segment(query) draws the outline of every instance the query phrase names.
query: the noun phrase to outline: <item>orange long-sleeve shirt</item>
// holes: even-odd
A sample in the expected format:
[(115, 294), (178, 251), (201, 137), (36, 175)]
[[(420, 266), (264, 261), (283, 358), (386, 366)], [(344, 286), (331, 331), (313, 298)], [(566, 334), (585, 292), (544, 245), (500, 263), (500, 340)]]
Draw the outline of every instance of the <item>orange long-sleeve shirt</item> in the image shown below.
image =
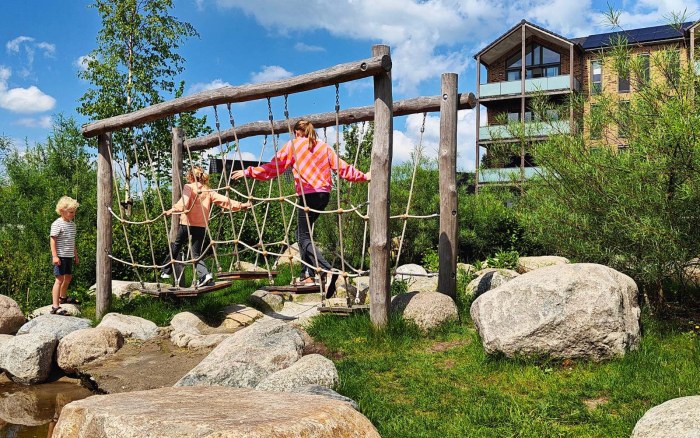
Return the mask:
[(180, 216), (180, 223), (183, 225), (206, 227), (209, 221), (210, 213), (213, 203), (227, 209), (237, 211), (241, 209), (241, 203), (233, 200), (225, 196), (213, 191), (202, 191), (207, 189), (200, 183), (188, 183), (183, 188), (183, 194), (179, 201), (172, 206), (172, 212), (186, 212)]
[(338, 157), (333, 148), (323, 141), (317, 141), (316, 146), (311, 150), (308, 138), (304, 137), (299, 137), (286, 143), (270, 162), (259, 167), (249, 167), (244, 171), (246, 176), (260, 180), (269, 180), (284, 172), (288, 168), (292, 166), (295, 183), (296, 194), (320, 192), (330, 192), (332, 188), (331, 170), (336, 171), (341, 178), (350, 181), (367, 181), (366, 175)]

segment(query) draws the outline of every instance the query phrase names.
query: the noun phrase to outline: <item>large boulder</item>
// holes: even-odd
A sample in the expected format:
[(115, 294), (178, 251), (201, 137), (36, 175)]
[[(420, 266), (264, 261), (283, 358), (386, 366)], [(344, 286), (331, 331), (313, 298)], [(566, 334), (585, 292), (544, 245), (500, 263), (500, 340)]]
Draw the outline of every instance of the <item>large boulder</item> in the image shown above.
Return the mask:
[(397, 268), (395, 273), (394, 280), (399, 281), (407, 281), (413, 278), (427, 275), (427, 271), (422, 266), (415, 264), (405, 264), (398, 267)]
[[(81, 313), (80, 309), (77, 305), (64, 303), (60, 305), (61, 309), (65, 310), (69, 316), (80, 317)], [(53, 306), (54, 305), (50, 304), (49, 305), (37, 308), (32, 311), (29, 316), (29, 319), (33, 319), (39, 316), (43, 315), (50, 314)]]
[(632, 438), (700, 437), (700, 396), (688, 396), (670, 400), (652, 408), (644, 414), (642, 418), (637, 422), (632, 432)]
[(289, 390), (289, 392), (318, 395), (345, 402), (349, 403), (353, 408), (359, 411), (360, 409), (357, 403), (352, 399), (348, 397), (344, 396), (329, 388), (325, 386), (319, 385), (305, 385), (307, 386), (296, 387)]
[(53, 357), (57, 342), (57, 338), (52, 334), (38, 332), (15, 336), (15, 338), (4, 341), (0, 346), (0, 368), (4, 370), (12, 381), (23, 384), (35, 384), (45, 382), (50, 374)]
[(601, 360), (624, 355), (627, 350), (634, 349), (638, 346), (640, 335), (639, 317), (640, 309), (637, 300), (638, 289), (634, 281), (629, 277), (609, 267), (595, 264), (566, 264), (541, 268), (518, 277), (476, 299), (471, 306), (471, 315), (487, 353), (501, 353), (509, 357), (521, 355), (539, 355), (555, 358), (581, 358)]
[(77, 372), (79, 368), (87, 364), (101, 359), (118, 351), (124, 343), (124, 339), (121, 333), (117, 329), (106, 327), (99, 327), (79, 330), (73, 332), (60, 340), (56, 353), (57, 362), (59, 367), (67, 373), (72, 374)]
[(516, 271), (505, 269), (487, 268), (475, 273), (478, 274), (466, 287), (465, 292), (466, 297), (471, 298), (475, 298), (483, 294), (504, 284), (520, 275)]
[(458, 319), (458, 310), (452, 298), (447, 295), (436, 292), (412, 292), (393, 296), (391, 300), (391, 308), (393, 312), (401, 313), (403, 317), (416, 323), (417, 326), (424, 330), (428, 330), (434, 328), (447, 321)]
[(18, 335), (40, 333), (50, 334), (59, 340), (74, 331), (91, 327), (92, 324), (90, 320), (76, 317), (51, 314), (46, 314), (37, 317), (24, 324), (17, 332)]
[(221, 387), (213, 387), (203, 391), (199, 388), (165, 388), (127, 393), (95, 396), (70, 403), (64, 407), (53, 432), (53, 438), (167, 438), (179, 436), (232, 438), (245, 437), (323, 437), (334, 438), (357, 437), (371, 438), (380, 436), (369, 420), (345, 402), (314, 395), (260, 391)]
[(11, 298), (4, 295), (0, 295), (0, 334), (15, 334), (26, 321), (26, 320), (18, 304)]
[(288, 367), (298, 360), (302, 354), (304, 342), (298, 330), (278, 320), (271, 318), (265, 318), (233, 334), (222, 342), (198, 365), (178, 381), (175, 386), (215, 386), (254, 387), (272, 373)]
[(109, 327), (117, 329), (125, 338), (135, 338), (143, 340), (147, 340), (158, 336), (159, 333), (156, 324), (151, 321), (136, 316), (117, 314), (119, 313), (107, 313), (98, 325), (98, 327)]
[[(5, 422), (16, 425), (37, 426), (49, 423), (54, 420), (56, 414), (61, 410), (63, 406), (71, 401), (84, 398), (93, 394), (89, 390), (77, 384), (63, 381), (57, 381), (47, 385), (25, 386), (3, 383), (3, 392), (0, 398), (0, 436), (14, 436), (7, 429), (3, 430), (1, 424)], [(24, 436), (21, 431), (19, 436)]]
[(569, 264), (570, 262), (567, 258), (558, 256), (526, 256), (522, 257), (519, 257), (516, 272), (523, 274), (543, 267), (564, 264)]
[(248, 297), (248, 301), (256, 308), (265, 313), (273, 313), (282, 310), (284, 306), (284, 299), (280, 296), (276, 294), (272, 294), (264, 290), (257, 290)]
[(318, 385), (327, 387), (333, 389), (338, 383), (339, 379), (337, 370), (333, 362), (322, 355), (316, 354), (311, 354), (303, 357), (289, 367), (276, 372), (270, 375), (257, 385), (255, 389), (270, 391), (289, 391), (294, 388), (310, 385)]
[(171, 342), (181, 348), (191, 348), (214, 347), (220, 343), (230, 335), (227, 333), (222, 333), (204, 323), (199, 317), (189, 312), (182, 312), (177, 314), (172, 318), (171, 323), (172, 330), (170, 334)]

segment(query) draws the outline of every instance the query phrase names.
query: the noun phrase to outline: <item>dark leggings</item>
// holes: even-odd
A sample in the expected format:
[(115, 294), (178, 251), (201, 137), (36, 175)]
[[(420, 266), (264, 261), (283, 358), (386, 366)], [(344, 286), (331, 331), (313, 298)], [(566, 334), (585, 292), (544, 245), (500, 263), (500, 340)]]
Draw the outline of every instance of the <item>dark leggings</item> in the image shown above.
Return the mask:
[[(304, 262), (311, 266), (317, 266), (316, 262), (318, 261), (318, 267), (326, 270), (330, 270), (331, 266), (323, 256), (319, 249), (312, 244), (311, 235), (309, 228), (313, 229), (313, 224), (321, 214), (311, 211), (308, 212), (308, 224), (307, 221), (307, 214), (302, 208), (298, 208), (298, 215), (297, 240), (298, 241), (301, 258)], [(330, 194), (326, 192), (318, 192), (305, 194), (306, 204), (310, 209), (324, 211), (329, 202)], [(306, 265), (302, 265), (302, 275), (315, 276), (315, 271)], [(298, 198), (298, 204), (304, 207), (304, 200), (300, 195)]]
[[(187, 225), (179, 225), (177, 236), (175, 240), (171, 245), (171, 253), (174, 258), (178, 259), (180, 251), (188, 246), (188, 236), (191, 236), (192, 242), (192, 258), (196, 259), (200, 258), (205, 243), (206, 231), (205, 227), (189, 226), (189, 234)], [(196, 269), (199, 280), (209, 273), (202, 258), (196, 264)], [(162, 273), (171, 274), (172, 266), (169, 264), (164, 267)], [(162, 264), (170, 263), (170, 255), (169, 253)]]

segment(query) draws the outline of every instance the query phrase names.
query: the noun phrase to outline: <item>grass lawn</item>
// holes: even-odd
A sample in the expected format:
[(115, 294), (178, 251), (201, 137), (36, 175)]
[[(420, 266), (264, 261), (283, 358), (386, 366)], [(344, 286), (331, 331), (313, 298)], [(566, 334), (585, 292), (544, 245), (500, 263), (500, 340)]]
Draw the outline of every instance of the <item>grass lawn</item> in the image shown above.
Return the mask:
[[(643, 337), (639, 349), (620, 359), (607, 362), (513, 360), (485, 355), (479, 339), (468, 313), (468, 304), (460, 305), (461, 321), (449, 324), (427, 334), (399, 318), (392, 317), (386, 331), (374, 331), (367, 315), (346, 316), (320, 315), (308, 330), (316, 341), (323, 344), (337, 367), (341, 381), (337, 391), (357, 401), (362, 411), (385, 437), (629, 437), (636, 422), (649, 408), (676, 397), (700, 394), (700, 331), (696, 327), (699, 321), (660, 321), (644, 316)], [(234, 303), (244, 303), (257, 286), (267, 282), (238, 281), (230, 288), (186, 300), (159, 300), (152, 297), (140, 297), (131, 301), (115, 300), (113, 311), (147, 318), (164, 327), (177, 312), (190, 311), (202, 316), (210, 323), (217, 324), (221, 308)], [(85, 316), (94, 316), (94, 301), (83, 306)], [(289, 281), (289, 272), (282, 272), (276, 281), (279, 285)]]

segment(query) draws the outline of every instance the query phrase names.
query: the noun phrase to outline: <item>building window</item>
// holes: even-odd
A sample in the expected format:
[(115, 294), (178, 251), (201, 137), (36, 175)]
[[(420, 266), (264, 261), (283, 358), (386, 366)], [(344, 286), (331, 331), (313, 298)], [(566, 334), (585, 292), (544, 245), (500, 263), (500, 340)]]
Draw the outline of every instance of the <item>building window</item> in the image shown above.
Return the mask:
[(629, 134), (630, 105), (630, 101), (619, 101), (618, 118), (618, 138), (627, 138)]
[(640, 60), (640, 75), (639, 79), (640, 85), (645, 85), (649, 82), (650, 76), (650, 57), (649, 53), (639, 54)]
[(667, 63), (666, 67), (667, 71), (667, 78), (670, 85), (677, 85), (680, 78), (681, 69), (680, 62), (680, 54), (679, 50), (670, 50), (666, 52), (667, 59)]
[(603, 125), (602, 118), (603, 114), (600, 105), (592, 104), (590, 114), (590, 122), (589, 126), (590, 130), (590, 140), (597, 140), (602, 138)]
[(591, 63), (591, 94), (598, 94), (602, 92), (602, 62), (599, 60), (592, 60)]
[(628, 60), (626, 60), (624, 65), (618, 73), (618, 93), (626, 93), (630, 91), (630, 78), (629, 73)]
[[(525, 61), (526, 79), (544, 77), (560, 76), (561, 66), (561, 55), (553, 50), (538, 44), (531, 44), (526, 46)], [(521, 80), (522, 66), (520, 52), (518, 52), (506, 60), (507, 81)]]

